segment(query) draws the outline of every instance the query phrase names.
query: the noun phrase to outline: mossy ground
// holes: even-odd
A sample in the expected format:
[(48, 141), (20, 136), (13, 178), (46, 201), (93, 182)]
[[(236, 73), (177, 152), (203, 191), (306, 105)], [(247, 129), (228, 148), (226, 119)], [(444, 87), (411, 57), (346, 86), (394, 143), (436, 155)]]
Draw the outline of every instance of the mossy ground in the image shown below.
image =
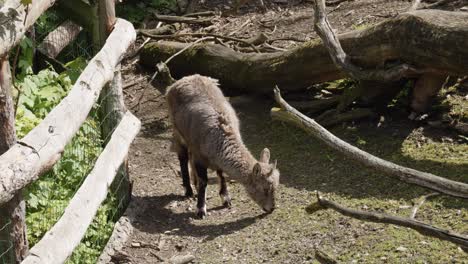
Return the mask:
[[(264, 147), (270, 148), (273, 159), (277, 159), (281, 175), (281, 184), (278, 195), (279, 208), (270, 215), (262, 215), (262, 211), (251, 201), (238, 183), (230, 183), (229, 188), (233, 201), (233, 209), (221, 209), (216, 176), (211, 174), (208, 189), (208, 204), (209, 216), (203, 220), (195, 219), (195, 200), (184, 200), (181, 179), (172, 172), (179, 167), (175, 155), (169, 152), (170, 129), (162, 97), (152, 103), (157, 105), (159, 113), (143, 110), (139, 113), (144, 125), (143, 133), (136, 141), (131, 158), (131, 169), (135, 181), (134, 204), (143, 210), (134, 223), (136, 230), (126, 249), (140, 263), (151, 263), (180, 254), (194, 254), (196, 263), (315, 263), (315, 249), (319, 248), (344, 263), (468, 263), (466, 254), (456, 245), (420, 234), (410, 229), (389, 225), (365, 222), (346, 217), (330, 210), (321, 210), (309, 215), (304, 209), (315, 200), (315, 190), (320, 191), (325, 197), (356, 209), (383, 212), (395, 215), (408, 216), (415, 200), (432, 191), (404, 183), (377, 171), (365, 168), (298, 129), (289, 125), (270, 120), (269, 111), (273, 103), (260, 98), (232, 98), (231, 100), (239, 115), (244, 141), (256, 157)], [(468, 144), (461, 142), (452, 131), (418, 127), (415, 123), (398, 116), (387, 116), (383, 126), (377, 127), (377, 121), (371, 120), (353, 124), (346, 124), (330, 129), (334, 134), (352, 144), (379, 157), (410, 167), (460, 181), (468, 182)], [(440, 195), (427, 201), (419, 210), (416, 218), (427, 223), (468, 235), (468, 203), (463, 200)], [(158, 251), (132, 247), (130, 242), (141, 241), (158, 247)]]

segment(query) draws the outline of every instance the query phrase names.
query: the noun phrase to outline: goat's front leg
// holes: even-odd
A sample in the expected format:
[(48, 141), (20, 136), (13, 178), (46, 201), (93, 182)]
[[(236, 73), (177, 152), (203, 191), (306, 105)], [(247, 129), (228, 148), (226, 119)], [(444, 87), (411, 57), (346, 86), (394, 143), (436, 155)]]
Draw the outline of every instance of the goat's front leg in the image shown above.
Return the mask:
[(220, 182), (220, 189), (219, 194), (223, 202), (223, 206), (228, 208), (231, 207), (231, 200), (227, 187), (227, 183), (225, 178), (223, 175), (223, 171), (221, 170), (217, 170), (217, 174), (219, 178)]
[(207, 212), (206, 207), (206, 190), (208, 178), (207, 173), (207, 168), (202, 165), (198, 162), (195, 161), (195, 168), (197, 173), (196, 173), (198, 177), (198, 187), (197, 208), (197, 216), (202, 219), (206, 216)]

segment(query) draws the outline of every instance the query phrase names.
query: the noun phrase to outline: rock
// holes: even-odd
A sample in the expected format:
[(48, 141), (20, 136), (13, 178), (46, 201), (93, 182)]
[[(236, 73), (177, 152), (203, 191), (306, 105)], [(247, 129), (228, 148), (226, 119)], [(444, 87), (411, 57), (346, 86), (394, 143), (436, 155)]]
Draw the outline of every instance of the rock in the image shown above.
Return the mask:
[(463, 6), (465, 7), (461, 7), (460, 10), (461, 11), (468, 12), (468, 6)]
[(169, 261), (170, 263), (175, 264), (183, 264), (190, 263), (196, 258), (192, 255), (188, 254), (189, 255), (181, 255), (173, 256)]
[(407, 251), (407, 248), (406, 248), (402, 246), (399, 247), (395, 250), (399, 252), (403, 252)]
[(132, 241), (131, 246), (135, 248), (140, 248), (141, 247), (141, 243), (139, 242), (133, 242)]

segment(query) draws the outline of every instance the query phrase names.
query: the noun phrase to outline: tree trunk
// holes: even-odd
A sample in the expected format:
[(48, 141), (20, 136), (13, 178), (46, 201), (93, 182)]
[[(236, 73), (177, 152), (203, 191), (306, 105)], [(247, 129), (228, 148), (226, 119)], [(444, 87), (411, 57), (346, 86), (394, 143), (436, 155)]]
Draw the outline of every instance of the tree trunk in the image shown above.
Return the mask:
[[(14, 263), (20, 263), (26, 255), (28, 250), (28, 244), (26, 235), (25, 212), (25, 204), (20, 189), (8, 203), (4, 204), (0, 204), (0, 241), (8, 241), (14, 246), (10, 249), (14, 251)], [(11, 94), (12, 84), (11, 72), (9, 64), (8, 58), (5, 58), (0, 61), (0, 155), (5, 152), (16, 143), (14, 106)], [(0, 246), (0, 253), (8, 249)]]
[[(353, 31), (339, 36), (341, 44), (354, 63), (362, 67), (378, 69), (380, 65), (390, 65), (396, 61), (400, 61), (427, 72), (433, 72), (439, 75), (465, 75), (468, 71), (468, 49), (466, 43), (468, 36), (468, 14), (460, 12), (450, 12), (435, 10), (421, 10), (402, 14), (397, 17), (360, 31)], [(315, 39), (289, 51), (266, 54), (249, 54), (236, 52), (229, 48), (213, 44), (201, 44), (197, 45), (173, 59), (169, 65), (174, 76), (178, 78), (182, 76), (197, 73), (210, 76), (219, 79), (222, 86), (226, 93), (230, 94), (253, 93), (270, 93), (276, 83), (285, 90), (301, 90), (312, 84), (343, 78), (347, 75), (334, 65), (326, 48), (320, 39)], [(147, 44), (142, 50), (140, 63), (153, 69), (157, 63), (163, 61), (189, 44), (170, 42), (156, 42)]]

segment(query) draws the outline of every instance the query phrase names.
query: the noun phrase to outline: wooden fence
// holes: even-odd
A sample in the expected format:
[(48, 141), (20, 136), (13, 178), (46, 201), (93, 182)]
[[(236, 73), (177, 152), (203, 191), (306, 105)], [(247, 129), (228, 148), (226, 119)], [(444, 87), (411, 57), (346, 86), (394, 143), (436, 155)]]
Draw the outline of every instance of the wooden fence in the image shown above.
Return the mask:
[[(12, 129), (13, 139), (0, 138), (0, 141), (11, 147), (0, 156), (0, 206), (8, 208), (15, 207), (13, 211), (23, 210), (24, 217), (24, 203), (21, 209), (21, 190), (34, 181), (47, 171), (59, 160), (64, 149), (85, 121), (104, 88), (108, 95), (103, 108), (111, 117), (106, 122), (107, 132), (110, 139), (97, 161), (94, 167), (66, 208), (64, 213), (58, 221), (35, 246), (28, 250), (27, 243), (18, 238), (13, 242), (17, 263), (62, 263), (66, 261), (85, 234), (99, 207), (106, 197), (109, 187), (126, 157), (130, 145), (140, 128), (140, 121), (128, 111), (126, 111), (123, 102), (120, 63), (125, 53), (136, 38), (136, 33), (131, 23), (121, 19), (115, 19), (114, 0), (99, 0), (97, 9), (88, 5), (89, 10), (94, 10), (94, 16), (90, 16), (92, 20), (88, 25), (82, 25), (80, 21), (76, 21), (80, 26), (91, 27), (94, 36), (100, 35), (96, 43), (100, 42), (101, 48), (84, 70), (69, 93), (47, 116), (42, 122), (23, 138), (14, 144), (14, 127), (10, 125), (14, 120), (13, 108), (11, 104), (11, 78), (7, 78), (8, 71), (0, 71), (0, 119), (10, 126), (6, 128), (3, 124), (0, 129)], [(27, 29), (32, 26), (42, 13), (54, 4), (54, 0), (34, 0), (29, 6), (23, 6), (19, 0), (7, 0), (0, 10), (0, 19), (9, 17), (7, 23), (0, 23), (0, 65), (8, 65), (7, 54), (24, 36)], [(87, 5), (79, 0), (65, 1), (68, 5), (72, 2), (82, 5)], [(22, 223), (12, 223), (18, 225), (25, 224), (23, 219)], [(54, 54), (60, 52), (54, 49)], [(76, 27), (72, 34), (76, 34)]]

